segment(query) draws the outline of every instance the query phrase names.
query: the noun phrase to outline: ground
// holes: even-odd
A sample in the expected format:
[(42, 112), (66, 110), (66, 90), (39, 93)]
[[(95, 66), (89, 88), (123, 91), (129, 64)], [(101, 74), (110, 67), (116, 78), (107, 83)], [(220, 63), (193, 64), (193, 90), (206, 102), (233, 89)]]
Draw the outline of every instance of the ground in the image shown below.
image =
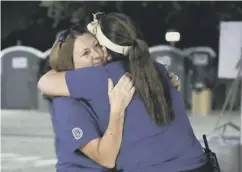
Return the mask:
[[(2, 135), (1, 142), (1, 156), (2, 164), (1, 166), (2, 172), (54, 172), (55, 168), (56, 158), (54, 150), (54, 145), (53, 132), (49, 114), (46, 112), (31, 111), (1, 110), (1, 125), (2, 123), (1, 131)], [(223, 145), (213, 142), (211, 142), (210, 146), (217, 154), (220, 164), (222, 172), (239, 172), (238, 164), (242, 161), (239, 160), (239, 151), (238, 142), (235, 141), (234, 144), (227, 144)], [(197, 115), (189, 116), (196, 135), (200, 140), (203, 134), (210, 134), (220, 113), (214, 112), (207, 116), (199, 116)], [(239, 113), (232, 113), (234, 114), (227, 115), (223, 117), (221, 124), (228, 122), (229, 118), (234, 124), (240, 125), (240, 120)], [(228, 127), (225, 134), (232, 136), (239, 136), (240, 133)], [(217, 134), (217, 132), (211, 134), (211, 137)]]

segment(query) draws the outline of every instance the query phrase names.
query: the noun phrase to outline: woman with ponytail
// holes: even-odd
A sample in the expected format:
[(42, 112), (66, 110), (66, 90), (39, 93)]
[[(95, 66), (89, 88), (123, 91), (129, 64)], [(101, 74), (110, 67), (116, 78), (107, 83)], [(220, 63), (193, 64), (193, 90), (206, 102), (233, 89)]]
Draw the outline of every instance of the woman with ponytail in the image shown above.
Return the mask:
[[(185, 109), (180, 93), (171, 83), (167, 71), (162, 65), (152, 61), (149, 54), (148, 46), (141, 36), (131, 19), (124, 14), (116, 13), (94, 15), (94, 21), (87, 26), (88, 30), (94, 35), (103, 47), (104, 56), (108, 59), (107, 64), (99, 66), (58, 73), (48, 73), (39, 82), (39, 88), (46, 93), (56, 96), (69, 96), (88, 100), (97, 117), (97, 123), (102, 133), (106, 130), (108, 126), (109, 117), (106, 112), (111, 111), (108, 98), (108, 86), (106, 79), (111, 78), (115, 84), (119, 82), (120, 77), (128, 72), (136, 90), (136, 93), (125, 111), (124, 125), (119, 154), (115, 159), (117, 170), (128, 172), (178, 172), (182, 171), (193, 172), (209, 172), (211, 171), (202, 147), (194, 134)], [(93, 146), (93, 154), (98, 153)], [(53, 88), (53, 85), (58, 85), (58, 87)], [(65, 88), (60, 85), (65, 85)]]

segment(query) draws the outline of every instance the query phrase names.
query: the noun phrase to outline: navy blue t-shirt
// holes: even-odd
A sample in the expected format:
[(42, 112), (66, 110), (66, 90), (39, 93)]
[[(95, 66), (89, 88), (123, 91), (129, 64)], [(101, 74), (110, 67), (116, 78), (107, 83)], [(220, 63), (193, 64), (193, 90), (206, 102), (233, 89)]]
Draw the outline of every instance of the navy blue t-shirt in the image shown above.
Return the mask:
[[(153, 122), (149, 116), (142, 101), (141, 101), (136, 94), (127, 108), (125, 116), (124, 129), (120, 153), (117, 160), (117, 168), (126, 172), (175, 172), (188, 170), (196, 168), (206, 163), (207, 160), (202, 147), (196, 138), (194, 134), (187, 115), (180, 92), (171, 84), (166, 70), (161, 64), (155, 64), (158, 65), (161, 73), (166, 78), (165, 87), (165, 92), (170, 92), (172, 99), (173, 108), (175, 115), (175, 119), (172, 124), (160, 127)], [(79, 69), (74, 71), (68, 71), (66, 74), (66, 80), (71, 96), (75, 98), (81, 98), (88, 99), (97, 116), (97, 122), (103, 134), (107, 128), (109, 120), (109, 108), (110, 110), (108, 95), (108, 78), (110, 78), (116, 83), (125, 72), (121, 61), (116, 61), (103, 66), (91, 67)]]
[(78, 149), (92, 140), (102, 136), (96, 120), (95, 114), (89, 106), (85, 102), (76, 100), (70, 97), (57, 97), (53, 99), (53, 103), (52, 122), (57, 141), (56, 140), (57, 145), (56, 146), (58, 162), (57, 161), (56, 170), (58, 172), (107, 172), (108, 170), (104, 168), (95, 162), (90, 159)]

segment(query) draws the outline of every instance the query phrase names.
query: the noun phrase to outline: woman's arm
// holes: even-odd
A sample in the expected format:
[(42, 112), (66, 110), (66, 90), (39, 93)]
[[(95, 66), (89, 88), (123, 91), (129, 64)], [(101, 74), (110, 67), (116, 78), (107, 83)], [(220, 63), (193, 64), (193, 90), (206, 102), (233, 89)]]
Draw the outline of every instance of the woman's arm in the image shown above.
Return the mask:
[[(135, 90), (131, 82), (128, 77), (124, 75), (119, 81), (117, 85), (114, 87), (112, 82), (113, 81), (109, 80), (109, 87), (108, 91), (110, 104), (110, 117), (108, 126), (106, 131), (102, 137), (100, 137), (100, 132), (98, 129), (96, 121), (91, 117), (91, 111), (85, 113), (82, 108), (80, 103), (75, 100), (71, 98), (66, 97), (62, 97), (62, 99), (66, 99), (71, 100), (76, 102), (67, 102), (63, 103), (57, 102), (60, 98), (56, 98), (54, 102), (54, 108), (58, 124), (62, 132), (56, 132), (61, 134), (60, 138), (66, 143), (67, 149), (73, 151), (80, 150), (90, 158), (106, 168), (114, 168), (116, 160), (120, 148), (123, 131), (123, 126), (125, 110), (132, 98)], [(76, 131), (73, 132), (74, 128)]]
[[(106, 72), (101, 66), (99, 67), (91, 67), (79, 69), (71, 71), (63, 72), (56, 72), (52, 70), (41, 77), (38, 83), (38, 87), (40, 91), (47, 95), (52, 96), (70, 96), (76, 98), (83, 98), (86, 94), (90, 94), (90, 89), (94, 91), (97, 90), (96, 87), (97, 85), (102, 86), (106, 86), (106, 81), (103, 81), (103, 78), (107, 78)], [(175, 77), (171, 77), (171, 80), (174, 86), (178, 88), (180, 87), (180, 81), (179, 79), (177, 80), (173, 78)], [(93, 92), (93, 95), (97, 94)], [(90, 87), (94, 87), (95, 88), (90, 88)], [(82, 90), (83, 92), (80, 91)]]
[[(63, 72), (57, 72), (51, 71), (42, 76), (38, 83), (38, 87), (44, 94), (54, 96), (70, 96), (74, 98), (80, 98), (91, 99), (97, 95), (101, 91), (107, 90), (107, 81), (108, 75), (106, 70), (105, 67), (101, 66), (97, 66), (93, 67), (89, 67)], [(97, 90), (97, 86), (99, 86), (98, 88)]]
[(109, 123), (107, 129), (102, 138), (96, 139), (90, 142), (86, 145), (81, 147), (80, 150), (92, 159), (106, 167), (110, 168), (114, 168), (117, 156), (119, 152), (122, 138), (123, 130), (124, 116), (126, 107), (127, 107), (131, 100), (135, 91), (131, 81), (126, 75), (123, 75), (115, 87), (114, 87), (113, 83), (111, 79), (109, 79), (108, 87), (108, 91), (110, 103), (110, 116)]
[(91, 141), (85, 145), (81, 146), (79, 149), (86, 155), (91, 159), (95, 161), (101, 165), (107, 168), (114, 168), (116, 163), (116, 161), (120, 148), (122, 138), (123, 130), (124, 117), (124, 112), (110, 112), (110, 116), (109, 123), (107, 129), (102, 138), (98, 138)]
[(55, 72), (53, 69), (42, 76), (38, 82), (38, 87), (42, 93), (43, 92), (45, 95), (54, 96), (70, 96), (70, 94), (66, 83), (65, 76), (65, 72)]

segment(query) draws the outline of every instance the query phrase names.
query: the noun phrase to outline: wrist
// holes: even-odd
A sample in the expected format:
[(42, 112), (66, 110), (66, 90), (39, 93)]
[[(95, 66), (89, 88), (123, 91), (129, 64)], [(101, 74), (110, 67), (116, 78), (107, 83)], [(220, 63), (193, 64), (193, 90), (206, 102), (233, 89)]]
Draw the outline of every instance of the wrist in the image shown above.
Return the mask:
[(115, 108), (111, 107), (110, 109), (110, 113), (116, 115), (123, 114), (125, 110), (125, 109), (119, 107)]
[(124, 119), (124, 113), (114, 113), (110, 114), (110, 115), (108, 127), (108, 133), (116, 134), (120, 133), (123, 129)]
[(122, 119), (124, 115), (124, 110), (118, 109), (111, 109), (110, 112), (110, 118), (115, 119)]

